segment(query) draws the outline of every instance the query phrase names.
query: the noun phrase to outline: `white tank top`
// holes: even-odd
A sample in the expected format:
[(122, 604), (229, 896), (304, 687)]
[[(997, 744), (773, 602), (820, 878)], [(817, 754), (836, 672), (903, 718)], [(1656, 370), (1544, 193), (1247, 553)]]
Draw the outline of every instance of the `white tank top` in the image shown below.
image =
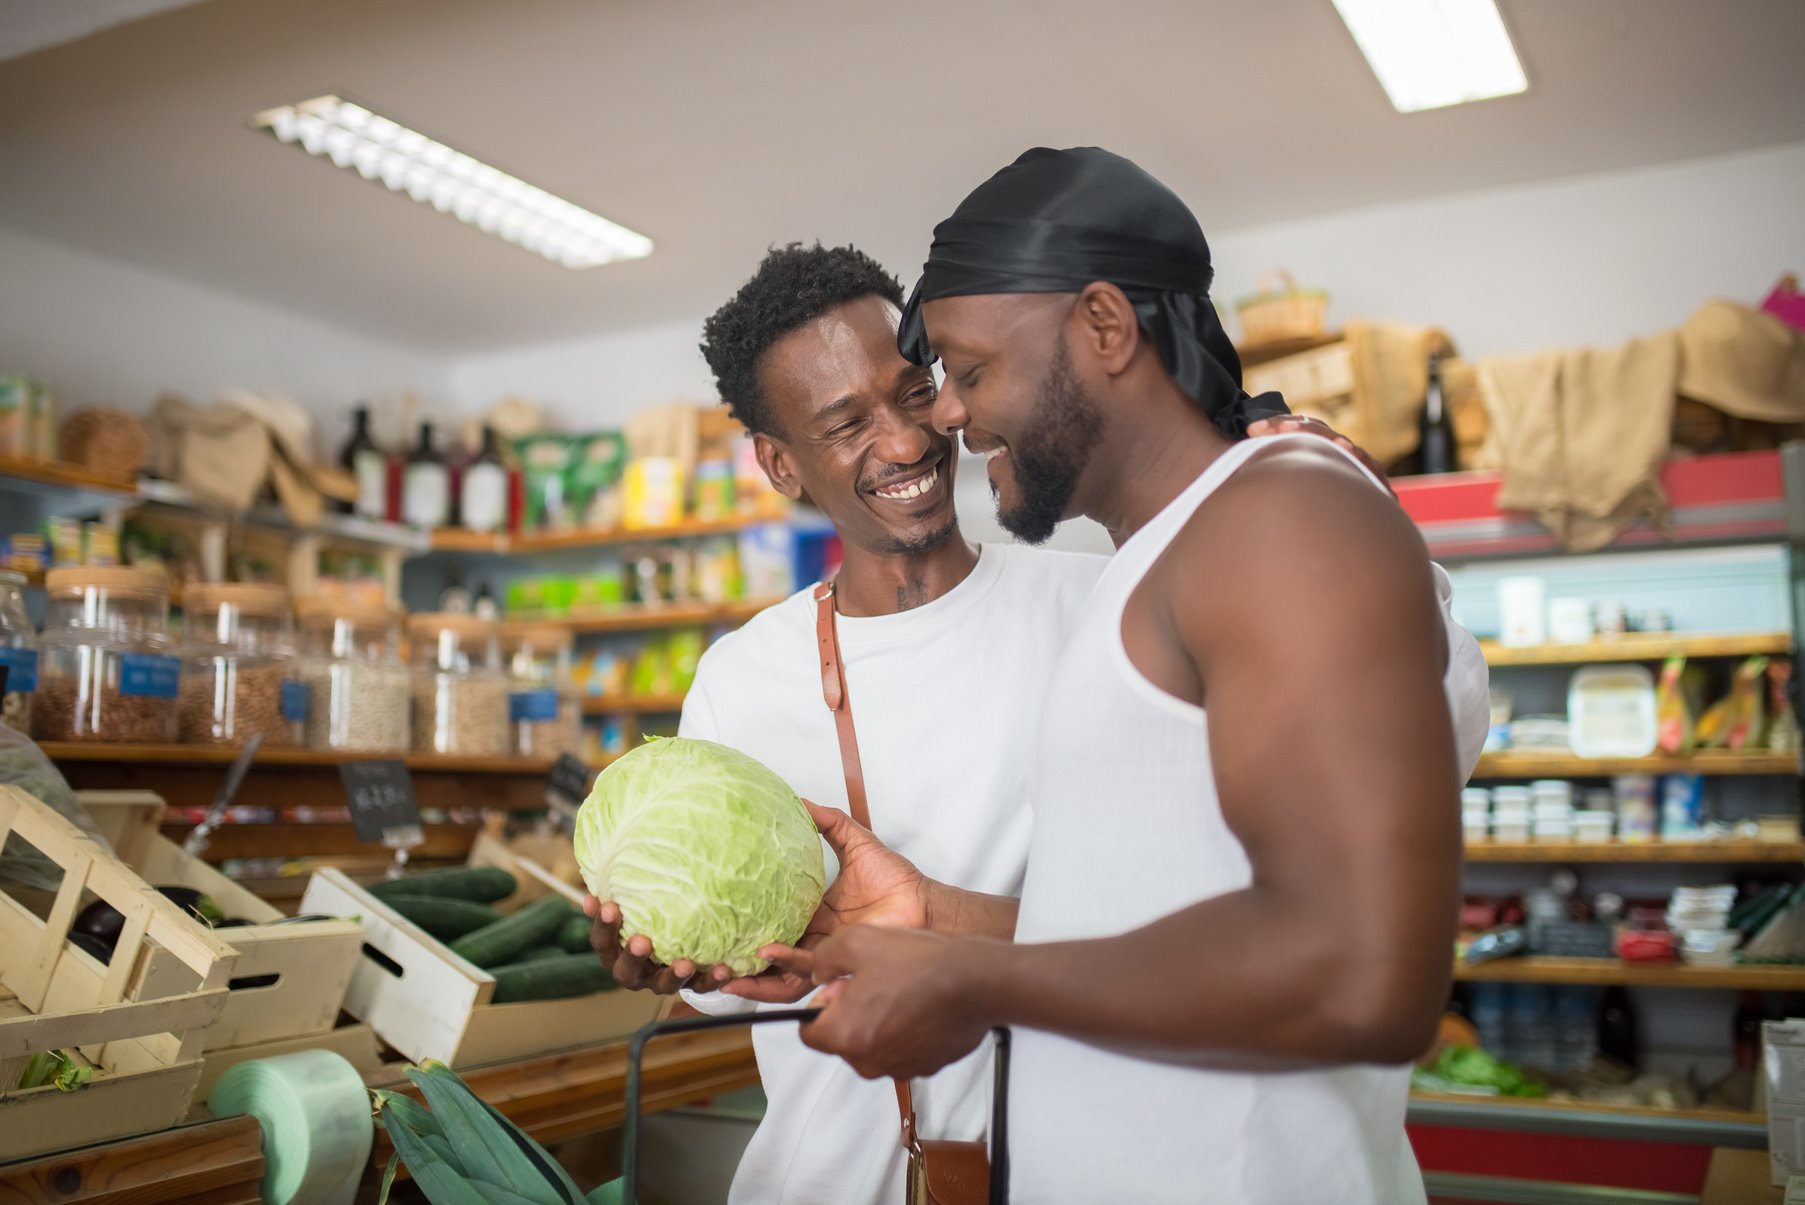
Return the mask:
[[(1017, 1205), (1196, 1202), (1225, 1205), (1405, 1205), (1426, 1200), (1422, 1181), (1403, 1130), (1408, 1070), (1368, 1066), (1286, 1073), (1223, 1072), (1156, 1063), (1037, 1031), (1017, 1030), (1011, 1085), (1012, 1201)], [(1214, 783), (1204, 710), (1159, 690), (1131, 664), (1120, 637), (1127, 598), (1197, 508), (1248, 460), (1291, 439), (1324, 440), (1299, 434), (1237, 443), (1120, 548), (1099, 581), (1054, 673), (1040, 728), (1030, 794), (1035, 816), (1016, 940), (1038, 942), (1106, 936), (1132, 930), (1192, 904), (1246, 887), (1251, 881), (1249, 858), (1223, 818)]]

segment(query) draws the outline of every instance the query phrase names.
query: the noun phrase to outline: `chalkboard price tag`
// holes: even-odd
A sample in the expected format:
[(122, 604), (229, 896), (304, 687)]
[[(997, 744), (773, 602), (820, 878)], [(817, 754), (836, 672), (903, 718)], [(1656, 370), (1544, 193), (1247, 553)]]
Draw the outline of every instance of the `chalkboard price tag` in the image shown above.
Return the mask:
[(569, 754), (563, 754), (557, 759), (551, 770), (548, 787), (548, 799), (554, 810), (567, 814), (573, 814), (589, 794), (594, 774), (584, 761)]
[(348, 761), (340, 764), (341, 777), (352, 816), (357, 838), (362, 841), (387, 842), (396, 831), (411, 829), (418, 833), (420, 818), (405, 761), (397, 759), (362, 761)]

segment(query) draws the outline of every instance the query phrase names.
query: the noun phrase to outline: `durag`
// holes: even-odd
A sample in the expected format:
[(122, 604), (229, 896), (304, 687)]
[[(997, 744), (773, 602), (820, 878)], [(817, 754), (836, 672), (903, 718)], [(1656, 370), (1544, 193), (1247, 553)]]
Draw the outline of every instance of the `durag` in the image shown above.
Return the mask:
[(1278, 393), (1249, 397), (1241, 386), (1241, 363), (1208, 295), (1214, 275), (1208, 245), (1194, 215), (1172, 191), (1128, 159), (1094, 147), (1057, 149), (1031, 148), (976, 189), (936, 229), (922, 275), (904, 308), (897, 345), (907, 360), (924, 366), (935, 359), (921, 315), (924, 302), (954, 296), (1021, 293), (1077, 293), (1097, 281), (1117, 286), (1133, 305), (1142, 329), (1156, 345), (1165, 369), (1229, 439), (1243, 438), (1250, 422), (1289, 413)]

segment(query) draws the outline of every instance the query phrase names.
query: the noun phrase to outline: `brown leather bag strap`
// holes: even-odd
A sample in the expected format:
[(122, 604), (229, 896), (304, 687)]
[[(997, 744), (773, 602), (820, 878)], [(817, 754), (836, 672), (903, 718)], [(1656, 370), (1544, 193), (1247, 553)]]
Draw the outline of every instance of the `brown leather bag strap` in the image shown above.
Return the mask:
[(838, 642), (833, 582), (824, 582), (817, 586), (814, 596), (818, 608), (817, 631), (824, 701), (834, 716), (847, 794), (848, 810), (854, 820), (869, 831), (871, 823), (850, 701)]
[[(834, 715), (850, 814), (855, 821), (868, 830), (872, 828), (852, 712), (838, 640), (833, 582), (825, 582), (817, 585), (814, 596), (817, 606), (817, 634), (824, 702)], [(901, 1122), (903, 1143), (906, 1149), (914, 1150), (918, 1140), (910, 1086), (906, 1079), (898, 1078), (894, 1082)]]

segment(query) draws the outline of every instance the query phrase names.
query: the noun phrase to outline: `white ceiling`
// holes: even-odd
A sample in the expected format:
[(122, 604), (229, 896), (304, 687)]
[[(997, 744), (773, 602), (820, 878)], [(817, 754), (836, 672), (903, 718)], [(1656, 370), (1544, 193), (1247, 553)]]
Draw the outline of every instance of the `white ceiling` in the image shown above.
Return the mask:
[[(1209, 232), (1379, 203), (1805, 140), (1805, 5), (1793, 0), (1503, 0), (1532, 85), (1526, 96), (1407, 116), (1393, 113), (1328, 0), (1119, 0), (903, 0), (487, 0), (216, 0), (165, 12), (0, 63), (0, 224), (294, 308), (371, 334), (450, 354), (521, 344), (705, 313), (737, 286), (772, 241), (856, 241), (910, 279), (935, 221), (991, 171), (1031, 144), (1101, 144), (1134, 157), (1182, 192)], [(652, 258), (578, 273), (556, 267), (245, 128), (253, 110), (336, 90), (655, 238)]]

